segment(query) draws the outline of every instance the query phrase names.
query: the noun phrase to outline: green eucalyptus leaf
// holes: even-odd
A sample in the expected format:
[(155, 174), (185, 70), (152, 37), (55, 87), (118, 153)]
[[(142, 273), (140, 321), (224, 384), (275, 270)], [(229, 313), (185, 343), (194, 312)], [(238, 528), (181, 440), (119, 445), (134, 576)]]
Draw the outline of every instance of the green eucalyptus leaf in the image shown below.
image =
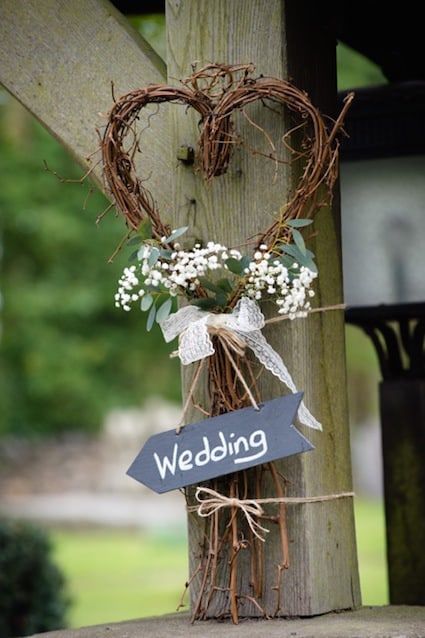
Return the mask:
[(294, 262), (294, 258), (293, 258), (288, 255), (282, 255), (279, 259), (279, 260), (288, 270), (293, 267), (292, 266)]
[[(306, 249), (305, 255), (295, 244), (283, 244), (280, 248), (281, 250), (292, 258), (292, 262), (295, 261), (301, 266), (308, 268), (314, 272), (318, 272), (317, 266), (314, 262), (314, 254), (310, 251)], [(288, 266), (287, 263), (283, 262), (281, 257), (282, 263), (288, 268), (293, 266)]]
[(304, 258), (304, 260), (302, 264), (303, 265), (311, 270), (316, 273), (318, 272), (318, 269), (315, 263), (315, 256), (313, 252), (307, 249), (306, 250), (306, 254)]
[(158, 248), (154, 246), (154, 247), (151, 248), (151, 251), (148, 260), (148, 265), (151, 269), (152, 268), (158, 260), (159, 256), (160, 256), (160, 252)]
[(157, 323), (160, 323), (161, 321), (165, 321), (168, 317), (171, 311), (172, 307), (172, 300), (173, 299), (169, 298), (158, 308), (156, 315), (156, 319)]
[(213, 292), (219, 295), (224, 293), (228, 293), (232, 292), (233, 288), (230, 281), (226, 278), (222, 278), (216, 282), (212, 282), (212, 281), (205, 277), (201, 277), (199, 280), (201, 284), (204, 288)]
[(313, 223), (313, 219), (294, 219), (286, 222), (286, 224), (292, 228), (298, 228), (307, 226)]
[(240, 262), (242, 266), (242, 271), (244, 271), (248, 267), (251, 262), (251, 258), (248, 256), (243, 256)]
[(305, 264), (304, 264), (308, 269), (317, 274), (318, 273), (318, 269), (316, 264), (315, 263), (311, 258), (307, 257)]
[(137, 252), (137, 257), (139, 261), (142, 261), (144, 258), (145, 252), (147, 248), (147, 245), (142, 243), (140, 247)]
[(129, 262), (135, 261), (138, 257), (138, 254), (139, 250), (136, 250), (131, 253), (128, 259)]
[(201, 298), (193, 301), (193, 304), (202, 309), (207, 310), (214, 308), (216, 306), (216, 302), (215, 299), (209, 298)]
[(302, 253), (300, 253), (300, 255), (297, 260), (298, 264), (301, 266), (309, 267), (310, 262), (311, 264), (311, 259), (306, 255), (305, 255)]
[(300, 255), (302, 256), (297, 246), (293, 244), (281, 244), (280, 249), (283, 252), (289, 255), (294, 258), (295, 261), (299, 261)]
[(218, 288), (226, 293), (228, 293), (232, 292), (233, 288), (231, 282), (226, 278), (222, 278), (217, 281), (217, 288)]
[(150, 309), (147, 320), (146, 327), (147, 331), (149, 332), (152, 328), (155, 320), (156, 312), (156, 308), (155, 304), (153, 304)]
[(221, 288), (216, 284), (210, 280), (206, 277), (200, 277), (199, 280), (201, 284), (204, 288), (213, 292), (217, 293), (221, 292)]
[(166, 238), (165, 242), (168, 243), (175, 241), (176, 239), (186, 233), (189, 227), (188, 226), (184, 226), (176, 229)]
[(160, 256), (161, 258), (170, 259), (173, 253), (173, 251), (171, 250), (162, 248), (161, 250), (160, 248)]
[(237, 275), (241, 275), (243, 273), (244, 267), (242, 261), (243, 260), (238, 260), (232, 257), (229, 257), (225, 262), (226, 265), (229, 270), (233, 273)]
[(142, 311), (147, 311), (151, 306), (154, 300), (151, 294), (147, 293), (142, 297), (140, 307)]
[(227, 305), (228, 301), (228, 297), (226, 293), (223, 292), (225, 291), (221, 291), (216, 295), (215, 300), (215, 305), (219, 307), (224, 309)]
[(298, 230), (294, 229), (292, 231), (292, 236), (296, 245), (299, 249), (303, 255), (306, 255), (306, 248), (304, 240), (301, 234)]

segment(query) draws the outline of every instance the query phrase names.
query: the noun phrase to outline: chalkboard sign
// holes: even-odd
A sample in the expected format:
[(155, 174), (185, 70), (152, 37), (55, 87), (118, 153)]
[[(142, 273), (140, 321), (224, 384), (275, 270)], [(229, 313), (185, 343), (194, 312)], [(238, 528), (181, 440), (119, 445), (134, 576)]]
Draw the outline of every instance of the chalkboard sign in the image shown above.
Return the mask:
[(128, 470), (127, 474), (155, 491), (161, 493), (191, 485), (277, 459), (312, 450), (314, 447), (292, 424), (304, 393), (297, 393), (266, 402), (260, 406), (260, 410), (248, 407), (185, 426), (178, 435), (174, 429), (152, 436), (146, 443)]

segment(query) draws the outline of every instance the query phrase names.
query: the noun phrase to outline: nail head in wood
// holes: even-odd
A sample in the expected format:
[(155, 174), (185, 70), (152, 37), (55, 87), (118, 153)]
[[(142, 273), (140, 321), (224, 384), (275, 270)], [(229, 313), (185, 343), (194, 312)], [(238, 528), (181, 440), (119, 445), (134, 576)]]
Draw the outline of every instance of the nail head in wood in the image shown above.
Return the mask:
[(177, 159), (185, 164), (190, 165), (194, 163), (195, 155), (193, 147), (187, 145), (183, 145), (178, 148), (177, 153)]

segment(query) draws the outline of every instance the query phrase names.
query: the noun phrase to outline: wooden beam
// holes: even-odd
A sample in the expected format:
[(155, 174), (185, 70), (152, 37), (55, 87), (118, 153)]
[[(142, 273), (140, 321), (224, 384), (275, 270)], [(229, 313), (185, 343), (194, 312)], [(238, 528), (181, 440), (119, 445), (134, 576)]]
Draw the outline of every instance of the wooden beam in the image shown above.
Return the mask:
[[(128, 21), (107, 0), (3, 0), (0, 4), (0, 83), (42, 122), (48, 129), (74, 156), (86, 170), (100, 159), (98, 154), (87, 160), (99, 145), (95, 127), (101, 127), (105, 120), (104, 115), (112, 104), (111, 82), (117, 97), (137, 87), (164, 81), (166, 72), (164, 63), (148, 44), (130, 25)], [(152, 118), (151, 128), (143, 133), (143, 158), (145, 166), (144, 175), (151, 173), (149, 184), (161, 203), (167, 201), (167, 181), (164, 176), (169, 170), (165, 150), (168, 144), (166, 127), (162, 117)], [(102, 187), (99, 166), (95, 171), (96, 181)]]
[[(291, 79), (307, 91), (323, 112), (333, 114), (336, 97), (335, 70), (335, 40), (307, 0), (294, 3), (278, 0), (216, 0), (213, 4), (207, 0), (167, 0), (168, 70), (170, 79), (189, 75), (192, 62), (255, 63), (258, 73)], [(326, 495), (351, 489), (351, 477), (344, 352), (344, 318), (342, 312), (333, 312), (268, 328), (267, 339), (282, 355), (300, 389), (305, 390), (306, 403), (324, 426), (323, 433), (303, 430), (317, 448), (314, 452), (283, 461), (280, 468), (290, 482), (289, 496)], [(284, 574), (278, 615), (305, 616), (359, 606), (360, 600), (352, 499), (297, 506), (289, 511), (291, 566)], [(278, 209), (297, 180), (295, 172), (281, 165), (275, 183), (273, 162), (252, 156), (246, 148), (236, 151), (226, 176), (215, 178), (208, 188), (197, 173), (182, 163), (173, 177), (175, 225), (190, 224), (191, 236), (237, 246), (269, 224), (271, 214)], [(340, 230), (337, 196), (332, 210), (322, 209), (315, 225), (318, 235), (313, 244), (318, 260), (320, 275), (317, 287), (316, 305), (328, 305), (340, 302), (342, 297)], [(261, 602), (269, 614), (276, 613), (276, 565), (279, 561), (278, 531), (274, 529), (268, 536), (265, 547), (264, 594)], [(195, 146), (198, 135), (195, 116), (175, 108), (171, 115), (173, 156), (181, 145)], [(250, 116), (267, 129), (276, 143), (290, 125), (285, 114), (279, 116), (258, 104), (250, 110)], [(192, 569), (197, 565), (204, 525), (195, 515), (189, 518), (190, 558)], [(265, 141), (258, 132), (239, 114), (238, 127), (248, 145), (257, 147)], [(283, 386), (270, 375), (264, 374), (262, 384), (263, 399), (272, 398), (285, 393)], [(219, 593), (211, 615), (220, 614), (227, 605), (227, 591)], [(242, 562), (239, 575), (245, 591), (249, 590), (250, 566)], [(246, 600), (240, 608), (241, 615), (258, 615), (259, 611)], [(228, 587), (228, 564), (224, 560), (219, 585)], [(185, 370), (186, 388), (193, 372)], [(198, 413), (193, 413), (188, 421), (200, 418)]]

